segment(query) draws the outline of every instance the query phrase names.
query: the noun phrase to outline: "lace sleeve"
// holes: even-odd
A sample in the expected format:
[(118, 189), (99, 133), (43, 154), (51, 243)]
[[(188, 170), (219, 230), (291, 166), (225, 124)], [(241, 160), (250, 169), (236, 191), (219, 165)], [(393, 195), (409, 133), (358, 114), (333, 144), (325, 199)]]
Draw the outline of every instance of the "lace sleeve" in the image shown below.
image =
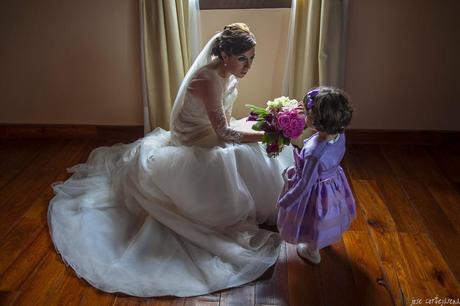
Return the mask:
[(229, 127), (227, 116), (231, 114), (226, 114), (223, 105), (223, 94), (222, 90), (217, 82), (211, 80), (207, 75), (199, 74), (196, 78), (192, 80), (188, 88), (191, 94), (201, 98), (212, 126), (215, 132), (220, 138), (226, 142), (241, 143), (243, 134)]
[(228, 123), (230, 123), (232, 111), (233, 105), (229, 106), (225, 111), (225, 116)]

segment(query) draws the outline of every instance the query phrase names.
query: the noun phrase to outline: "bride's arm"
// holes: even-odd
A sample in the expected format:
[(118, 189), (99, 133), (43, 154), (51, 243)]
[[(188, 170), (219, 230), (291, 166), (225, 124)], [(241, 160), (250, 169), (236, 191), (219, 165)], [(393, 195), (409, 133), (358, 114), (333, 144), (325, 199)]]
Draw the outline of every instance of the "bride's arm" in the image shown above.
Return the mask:
[(263, 133), (239, 131), (232, 128), (229, 125), (222, 106), (212, 105), (215, 103), (205, 103), (205, 107), (207, 111), (208, 116), (213, 127), (217, 135), (222, 139), (227, 142), (246, 143), (253, 142), (257, 142), (262, 140)]
[(216, 134), (225, 142), (239, 143), (256, 142), (262, 140), (263, 133), (253, 133), (235, 130), (229, 126), (223, 106), (221, 90), (216, 85), (216, 83), (204, 76), (197, 76), (190, 84), (188, 90), (194, 95), (201, 98), (212, 126)]

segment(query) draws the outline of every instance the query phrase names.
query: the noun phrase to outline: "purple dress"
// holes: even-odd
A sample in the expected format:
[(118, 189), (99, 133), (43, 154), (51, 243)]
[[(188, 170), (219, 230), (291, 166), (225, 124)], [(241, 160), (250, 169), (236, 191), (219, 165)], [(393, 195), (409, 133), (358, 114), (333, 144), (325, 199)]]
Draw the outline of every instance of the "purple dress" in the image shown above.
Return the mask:
[(356, 213), (355, 201), (343, 170), (339, 165), (345, 153), (345, 134), (340, 134), (338, 139), (333, 143), (320, 140), (318, 132), (306, 140), (301, 151), (294, 151), (295, 165), (286, 169), (283, 175), (285, 179), (285, 187), (278, 200), (279, 209), (278, 220), (278, 227), (282, 239), (290, 243), (307, 243), (316, 249), (320, 249), (340, 240), (343, 232), (347, 230)]

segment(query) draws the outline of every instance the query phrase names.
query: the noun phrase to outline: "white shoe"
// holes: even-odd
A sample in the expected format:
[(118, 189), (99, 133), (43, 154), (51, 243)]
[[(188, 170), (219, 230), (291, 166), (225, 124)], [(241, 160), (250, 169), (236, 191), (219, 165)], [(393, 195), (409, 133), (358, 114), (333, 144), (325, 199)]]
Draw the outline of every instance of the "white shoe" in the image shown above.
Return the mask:
[(318, 249), (313, 251), (308, 249), (308, 245), (305, 243), (301, 243), (297, 245), (297, 252), (299, 256), (303, 258), (308, 260), (314, 264), (319, 264), (321, 261), (321, 257)]

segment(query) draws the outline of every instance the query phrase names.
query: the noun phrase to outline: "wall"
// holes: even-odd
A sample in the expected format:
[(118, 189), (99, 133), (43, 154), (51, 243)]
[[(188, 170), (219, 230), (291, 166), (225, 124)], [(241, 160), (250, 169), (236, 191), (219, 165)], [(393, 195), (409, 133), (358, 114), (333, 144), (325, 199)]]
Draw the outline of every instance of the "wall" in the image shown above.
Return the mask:
[(272, 99), (281, 95), (281, 88), (287, 49), (287, 38), (290, 10), (285, 8), (279, 9), (256, 9), (234, 10), (201, 10), (202, 44), (203, 46), (216, 31), (223, 29), (224, 26), (235, 22), (243, 22), (247, 24), (256, 37), (257, 42), (256, 49), (256, 58), (250, 71), (240, 82), (238, 89), (239, 94), (233, 109), (233, 117), (240, 118), (247, 116), (249, 110), (244, 104), (264, 105), (266, 101)]
[[(0, 123), (17, 123), (142, 125), (142, 104), (139, 53), (138, 1), (114, 0), (109, 2), (100, 0), (62, 1), (53, 0), (31, 1), (2, 0), (0, 6)], [(460, 0), (349, 0), (350, 4), (345, 89), (351, 94), (356, 111), (352, 127), (364, 129), (401, 129), (460, 130), (460, 122), (457, 118), (460, 113), (458, 74), (460, 70), (460, 19), (457, 15), (460, 10)], [(289, 9), (264, 9), (260, 10), (231, 10), (201, 11), (203, 42), (226, 23), (241, 21), (248, 22), (258, 39), (256, 60), (252, 70), (241, 82), (240, 91), (234, 115), (239, 118), (247, 113), (246, 103), (261, 104), (269, 99), (280, 95), (283, 70), (289, 13)]]
[(460, 88), (459, 84), (460, 58), (460, 19), (458, 15), (460, 8), (460, 0), (384, 0), (351, 0), (349, 18), (346, 83), (345, 88), (353, 98), (356, 111), (353, 124), (354, 128), (379, 129), (448, 130), (460, 130)]
[(142, 124), (142, 108), (139, 54), (139, 21), (137, 1), (115, 0), (110, 1), (94, 0), (65, 1), (53, 0), (29, 1), (3, 0), (0, 4), (0, 123), (76, 124), (131, 125)]

